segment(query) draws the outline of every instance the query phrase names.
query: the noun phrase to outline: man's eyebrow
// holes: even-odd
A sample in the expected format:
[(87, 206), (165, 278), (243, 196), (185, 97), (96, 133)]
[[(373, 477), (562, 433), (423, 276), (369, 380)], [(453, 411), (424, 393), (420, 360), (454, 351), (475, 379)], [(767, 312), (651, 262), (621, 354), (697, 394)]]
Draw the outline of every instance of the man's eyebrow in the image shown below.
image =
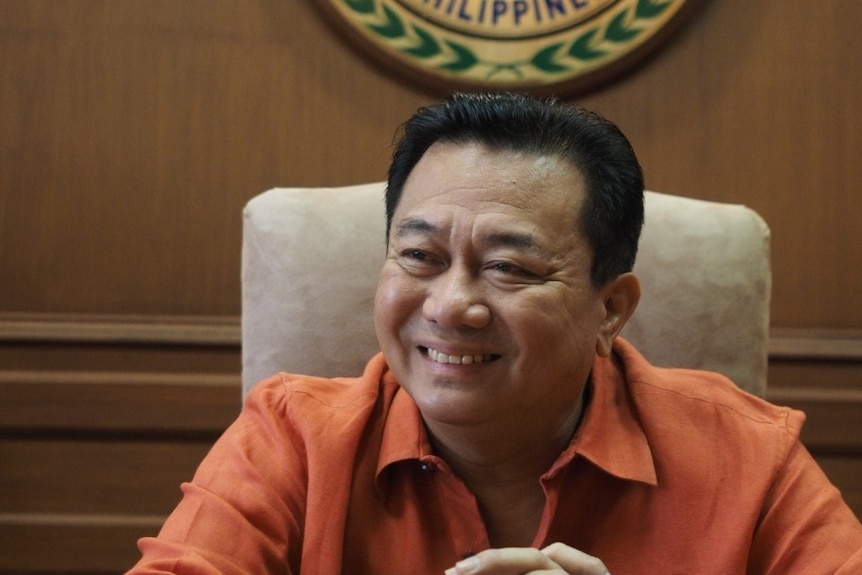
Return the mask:
[(535, 241), (532, 234), (512, 231), (513, 232), (496, 232), (486, 235), (483, 239), (488, 245), (496, 247), (509, 247), (528, 252), (532, 252), (543, 255), (547, 255), (547, 250)]
[[(548, 256), (548, 250), (535, 241), (533, 235), (529, 233), (510, 231), (494, 232), (487, 234), (482, 237), (483, 242), (492, 247), (507, 247)], [(402, 237), (412, 234), (435, 235), (440, 231), (438, 226), (422, 218), (408, 217), (398, 222), (395, 237)]]
[(434, 234), (438, 231), (438, 227), (424, 219), (412, 217), (408, 217), (400, 221), (397, 226), (396, 237), (402, 237), (408, 235), (417, 233), (422, 234)]

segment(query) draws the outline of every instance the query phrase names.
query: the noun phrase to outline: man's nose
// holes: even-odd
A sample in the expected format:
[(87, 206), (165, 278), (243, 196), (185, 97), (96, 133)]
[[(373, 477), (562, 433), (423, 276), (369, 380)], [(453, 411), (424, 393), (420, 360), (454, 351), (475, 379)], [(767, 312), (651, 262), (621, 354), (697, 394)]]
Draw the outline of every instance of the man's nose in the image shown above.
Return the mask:
[(491, 313), (486, 301), (486, 294), (479, 278), (469, 270), (451, 267), (432, 281), (423, 304), (423, 316), (428, 320), (436, 323), (442, 327), (450, 328), (469, 327), (475, 329), (485, 328), (491, 321)]

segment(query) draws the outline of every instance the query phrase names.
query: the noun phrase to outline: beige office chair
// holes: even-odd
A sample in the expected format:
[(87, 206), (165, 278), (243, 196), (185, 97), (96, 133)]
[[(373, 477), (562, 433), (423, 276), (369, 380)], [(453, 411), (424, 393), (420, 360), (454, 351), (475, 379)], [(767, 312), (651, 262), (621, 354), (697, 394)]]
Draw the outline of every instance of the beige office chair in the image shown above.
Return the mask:
[[(377, 275), (385, 254), (383, 182), (348, 187), (273, 189), (252, 199), (245, 208), (242, 262), (242, 318), (243, 394), (259, 380), (280, 371), (327, 376), (357, 376), (378, 348), (373, 329), (372, 312)], [(647, 191), (645, 205), (646, 219), (635, 269), (642, 282), (642, 301), (623, 333), (655, 365), (701, 368), (725, 373), (742, 388), (761, 396), (765, 393), (770, 290), (769, 229), (757, 214), (744, 206), (714, 203)]]

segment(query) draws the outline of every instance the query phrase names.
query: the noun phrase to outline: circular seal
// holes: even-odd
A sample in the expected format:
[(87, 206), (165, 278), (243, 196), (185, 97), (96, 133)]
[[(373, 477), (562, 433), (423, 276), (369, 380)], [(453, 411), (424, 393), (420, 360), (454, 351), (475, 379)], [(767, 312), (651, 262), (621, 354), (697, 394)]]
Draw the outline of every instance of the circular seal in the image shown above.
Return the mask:
[(659, 42), (691, 1), (683, 0), (316, 0), (350, 33), (379, 56), (405, 70), (414, 72), (438, 86), (448, 88), (513, 89), (572, 91), (588, 86), (629, 64)]

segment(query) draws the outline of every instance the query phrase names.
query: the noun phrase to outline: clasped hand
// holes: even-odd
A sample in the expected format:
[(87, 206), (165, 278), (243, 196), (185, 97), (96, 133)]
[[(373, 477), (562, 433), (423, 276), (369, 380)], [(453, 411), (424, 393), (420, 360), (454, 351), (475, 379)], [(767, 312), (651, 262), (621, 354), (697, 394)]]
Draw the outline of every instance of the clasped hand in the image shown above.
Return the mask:
[(555, 543), (543, 549), (525, 548), (509, 548), (489, 549), (460, 561), (453, 567), (445, 571), (445, 575), (562, 575), (610, 575), (602, 561), (597, 558), (560, 543)]

